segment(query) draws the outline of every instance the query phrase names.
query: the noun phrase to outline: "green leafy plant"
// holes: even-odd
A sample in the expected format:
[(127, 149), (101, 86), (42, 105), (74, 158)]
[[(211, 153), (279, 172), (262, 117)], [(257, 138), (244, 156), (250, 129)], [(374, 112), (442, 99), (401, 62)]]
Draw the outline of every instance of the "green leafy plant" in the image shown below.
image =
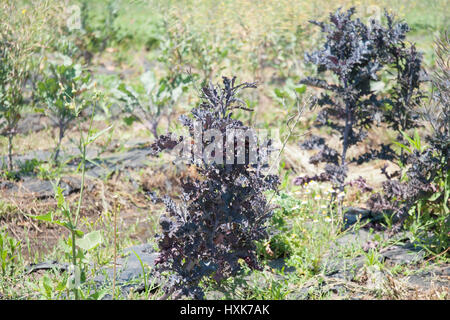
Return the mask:
[(90, 74), (82, 71), (81, 66), (73, 63), (71, 59), (67, 57), (63, 57), (65, 61), (61, 64), (55, 63), (50, 63), (48, 73), (44, 81), (38, 82), (38, 91), (41, 99), (46, 105), (45, 112), (59, 129), (59, 133), (56, 147), (54, 153), (54, 161), (58, 163), (58, 157), (60, 153), (61, 145), (63, 139), (66, 131), (69, 125), (80, 113), (84, 109), (88, 106), (88, 101), (83, 97), (83, 93), (88, 89), (90, 80)]
[(116, 95), (119, 100), (125, 103), (125, 110), (133, 115), (124, 120), (131, 122), (136, 119), (145, 125), (145, 126), (152, 134), (156, 139), (158, 136), (158, 126), (163, 117), (169, 117), (173, 111), (175, 105), (183, 92), (187, 90), (191, 79), (190, 75), (176, 74), (173, 78), (167, 77), (161, 78), (158, 82), (152, 71), (148, 71), (140, 76), (140, 84), (136, 86), (136, 90), (128, 86), (123, 83), (118, 86)]
[[(31, 75), (35, 73), (43, 58), (42, 49), (51, 42), (53, 33), (53, 14), (58, 15), (49, 9), (54, 0), (42, 1), (23, 1), (5, 0), (0, 3), (0, 135), (7, 137), (8, 145), (9, 171), (13, 171), (12, 153), (13, 149), (13, 139), (17, 133), (17, 126), (25, 107), (24, 101), (30, 96), (29, 86), (33, 87), (35, 78)], [(31, 100), (33, 100), (33, 93), (31, 93)]]
[(0, 270), (3, 277), (11, 276), (13, 274), (16, 267), (15, 266), (20, 263), (21, 256), (19, 251), (21, 243), (13, 238), (12, 238), (6, 233), (2, 230), (0, 230)]
[[(76, 300), (80, 297), (79, 281), (85, 280), (85, 268), (79, 268), (84, 266), (86, 261), (84, 261), (85, 256), (84, 252), (91, 250), (98, 246), (103, 241), (99, 231), (94, 231), (85, 235), (79, 228), (79, 222), (85, 187), (85, 177), (87, 157), (87, 147), (103, 134), (111, 128), (111, 127), (96, 133), (93, 128), (93, 120), (95, 112), (95, 104), (91, 115), (89, 125), (88, 132), (84, 133), (80, 128), (80, 132), (79, 149), (81, 154), (81, 158), (79, 166), (81, 170), (81, 184), (79, 196), (74, 208), (66, 201), (61, 187), (56, 186), (56, 192), (55, 197), (57, 201), (57, 214), (60, 218), (55, 217), (55, 213), (51, 211), (44, 215), (35, 216), (31, 216), (32, 218), (61, 226), (67, 229), (71, 233), (67, 243), (71, 250), (70, 255), (72, 271), (72, 275), (68, 285), (73, 292)], [(81, 110), (76, 108), (77, 116)]]
[(17, 133), (16, 129), (23, 107), (23, 94), (22, 90), (28, 75), (28, 71), (29, 62), (28, 55), (33, 51), (33, 45), (26, 39), (22, 36), (19, 36), (21, 32), (28, 32), (21, 27), (19, 23), (24, 23), (23, 19), (14, 19), (16, 15), (9, 17), (17, 7), (10, 1), (6, 1), (1, 4), (0, 11), (0, 17), (1, 21), (0, 30), (0, 124), (1, 134), (8, 138), (9, 171), (13, 170), (12, 154), (13, 142), (13, 137)]

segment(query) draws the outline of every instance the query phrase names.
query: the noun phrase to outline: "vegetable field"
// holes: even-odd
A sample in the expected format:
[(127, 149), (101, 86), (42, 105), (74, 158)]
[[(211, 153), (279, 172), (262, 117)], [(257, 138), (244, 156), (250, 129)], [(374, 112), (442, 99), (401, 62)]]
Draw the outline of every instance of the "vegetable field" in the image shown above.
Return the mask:
[(340, 300), (344, 299), (383, 300), (447, 300), (450, 296), (450, 37), (448, 1), (296, 0), (260, 1), (160, 0), (0, 0), (0, 300), (202, 300)]

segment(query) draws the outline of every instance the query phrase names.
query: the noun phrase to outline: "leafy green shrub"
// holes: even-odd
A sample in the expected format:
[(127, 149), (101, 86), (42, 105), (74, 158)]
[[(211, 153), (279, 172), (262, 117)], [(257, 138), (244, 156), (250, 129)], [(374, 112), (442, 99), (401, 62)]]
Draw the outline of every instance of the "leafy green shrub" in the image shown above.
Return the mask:
[(136, 119), (145, 125), (145, 126), (153, 135), (156, 139), (158, 136), (158, 126), (163, 117), (169, 117), (173, 111), (175, 105), (181, 96), (181, 94), (187, 90), (187, 86), (191, 80), (189, 75), (178, 74), (173, 77), (164, 77), (157, 81), (153, 72), (148, 71), (140, 77), (141, 83), (135, 90), (123, 83), (118, 86), (116, 95), (119, 100), (125, 103), (125, 110), (134, 116), (131, 118), (126, 118), (126, 120), (132, 120)]
[(69, 124), (80, 114), (80, 112), (88, 106), (88, 101), (83, 97), (83, 93), (88, 88), (90, 79), (90, 74), (82, 71), (81, 66), (72, 62), (70, 58), (64, 57), (66, 61), (60, 64), (54, 63), (50, 63), (47, 74), (44, 80), (38, 83), (38, 91), (41, 99), (46, 105), (44, 111), (59, 129), (59, 133), (57, 143), (54, 154), (54, 161), (57, 163), (62, 141)]
[(16, 133), (17, 123), (21, 117), (21, 113), (23, 106), (23, 95), (22, 90), (28, 75), (28, 60), (26, 56), (31, 52), (30, 44), (23, 39), (16, 39), (17, 34), (22, 31), (18, 25), (19, 22), (7, 17), (11, 10), (16, 10), (15, 6), (5, 1), (0, 8), (0, 18), (1, 20), (0, 31), (0, 124), (1, 134), (8, 137), (9, 170), (13, 171), (12, 154), (12, 144), (13, 138)]
[(43, 56), (42, 54), (33, 54), (41, 52), (41, 48), (47, 45), (51, 37), (48, 32), (50, 23), (48, 22), (49, 16), (43, 17), (48, 8), (49, 2), (31, 1), (27, 7), (22, 2), (7, 0), (0, 3), (0, 134), (8, 138), (8, 147), (9, 171), (13, 170), (12, 156), (13, 144), (13, 139), (17, 132), (17, 125), (20, 119), (24, 106), (24, 99), (28, 81), (33, 81), (31, 74), (32, 69), (38, 66)]

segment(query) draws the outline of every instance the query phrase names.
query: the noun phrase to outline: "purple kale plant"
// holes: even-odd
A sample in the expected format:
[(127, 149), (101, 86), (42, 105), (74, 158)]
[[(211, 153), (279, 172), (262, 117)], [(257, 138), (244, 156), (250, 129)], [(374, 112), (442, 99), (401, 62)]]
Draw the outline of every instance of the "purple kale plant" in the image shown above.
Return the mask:
[(383, 167), (383, 172), (387, 178), (383, 185), (383, 192), (372, 195), (368, 204), (371, 209), (381, 211), (392, 211), (397, 221), (392, 231), (398, 231), (409, 220), (421, 220), (424, 224), (418, 237), (435, 253), (439, 253), (450, 246), (450, 153), (450, 67), (449, 63), (450, 51), (450, 40), (447, 34), (436, 42), (437, 70), (432, 77), (433, 91), (428, 105), (424, 105), (418, 112), (419, 117), (428, 124), (431, 129), (431, 133), (425, 137), (426, 146), (421, 143), (417, 134), (413, 141), (410, 137), (410, 147), (405, 146), (406, 174), (402, 175), (399, 171), (389, 175)]
[[(222, 85), (208, 85), (201, 89), (201, 103), (191, 111), (191, 117), (181, 116), (180, 121), (188, 130), (191, 137), (195, 137), (199, 128), (205, 133), (200, 139), (174, 138), (168, 135), (161, 136), (153, 145), (155, 153), (176, 148), (181, 143), (194, 144), (193, 151), (187, 159), (187, 166), (195, 168), (200, 177), (187, 179), (181, 183), (182, 190), (181, 201), (176, 201), (167, 196), (159, 197), (152, 195), (155, 201), (164, 203), (167, 212), (160, 218), (161, 233), (158, 237), (160, 253), (157, 262), (159, 272), (168, 271), (173, 272), (172, 283), (166, 294), (176, 297), (189, 296), (199, 300), (205, 297), (200, 285), (202, 279), (214, 279), (218, 284), (222, 280), (235, 275), (241, 270), (240, 260), (244, 262), (252, 269), (260, 269), (256, 253), (256, 242), (267, 237), (265, 222), (272, 216), (272, 210), (263, 193), (268, 190), (275, 190), (279, 182), (278, 177), (263, 171), (267, 166), (267, 156), (272, 149), (270, 139), (266, 139), (265, 151), (259, 146), (252, 150), (252, 130), (239, 121), (233, 118), (233, 109), (249, 110), (237, 94), (243, 89), (257, 87), (254, 83), (235, 84), (235, 80), (224, 77)], [(235, 129), (248, 135), (244, 139), (244, 148), (238, 148), (238, 139), (230, 134)], [(255, 150), (257, 157), (251, 156)], [(209, 136), (207, 132), (215, 132)]]
[[(301, 83), (324, 90), (316, 100), (321, 108), (317, 116), (317, 121), (320, 126), (327, 126), (340, 135), (341, 145), (340, 151), (322, 142), (318, 147), (319, 151), (309, 161), (315, 164), (326, 163), (324, 172), (313, 177), (300, 177), (295, 180), (296, 185), (312, 180), (332, 181), (335, 187), (342, 191), (346, 183), (348, 164), (352, 162), (361, 163), (375, 158), (394, 159), (395, 154), (389, 146), (382, 145), (380, 150), (375, 150), (356, 159), (347, 159), (348, 149), (362, 142), (368, 135), (367, 131), (375, 123), (385, 122), (396, 130), (405, 130), (416, 126), (416, 115), (409, 110), (422, 96), (420, 89), (421, 79), (420, 74), (422, 57), (413, 46), (407, 46), (405, 36), (409, 29), (408, 24), (401, 22), (395, 22), (389, 14), (384, 14), (388, 23), (384, 26), (372, 19), (367, 25), (359, 19), (352, 19), (356, 9), (352, 8), (345, 12), (338, 10), (330, 15), (329, 23), (310, 21), (319, 26), (325, 38), (322, 47), (316, 51), (305, 55), (306, 61), (317, 66), (317, 74), (332, 73), (337, 81), (329, 82), (322, 78), (306, 77)], [(388, 96), (380, 96), (373, 88), (374, 84), (379, 81), (383, 73), (388, 71), (396, 73), (397, 78)], [(305, 141), (304, 146), (310, 145)], [(318, 141), (318, 137), (313, 138)]]

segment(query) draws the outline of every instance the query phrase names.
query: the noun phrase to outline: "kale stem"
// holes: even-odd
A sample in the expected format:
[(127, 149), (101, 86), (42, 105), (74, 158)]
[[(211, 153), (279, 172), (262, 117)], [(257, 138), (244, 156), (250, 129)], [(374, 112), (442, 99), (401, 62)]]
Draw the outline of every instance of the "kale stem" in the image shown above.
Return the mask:
[[(346, 162), (346, 154), (348, 146), (348, 137), (350, 129), (350, 116), (351, 118), (350, 111), (350, 102), (348, 98), (344, 98), (345, 106), (345, 113), (346, 117), (345, 122), (345, 126), (343, 138), (343, 149), (341, 157), (341, 166), (345, 166)], [(348, 88), (348, 84), (346, 79), (344, 79), (344, 89), (346, 92)]]

